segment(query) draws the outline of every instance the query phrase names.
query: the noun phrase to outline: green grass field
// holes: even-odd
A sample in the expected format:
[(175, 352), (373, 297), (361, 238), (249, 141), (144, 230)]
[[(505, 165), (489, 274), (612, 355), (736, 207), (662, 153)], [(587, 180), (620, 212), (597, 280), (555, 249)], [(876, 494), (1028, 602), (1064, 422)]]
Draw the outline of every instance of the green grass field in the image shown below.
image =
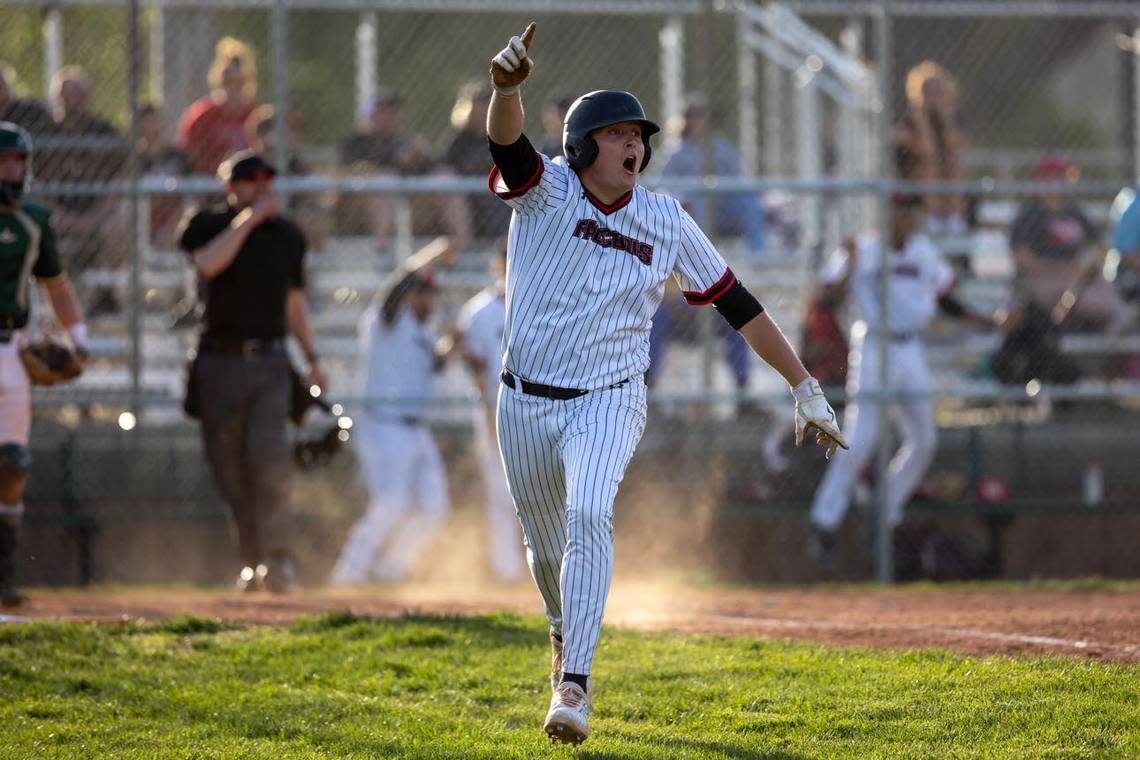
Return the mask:
[(159, 624), (100, 625), (43, 623), (0, 625), (0, 758), (375, 758), (380, 757), (527, 758), (546, 757), (641, 758), (962, 757), (1140, 757), (1140, 671), (1136, 667), (1057, 658), (973, 658), (930, 651), (898, 652), (606, 629), (596, 663), (598, 686), (591, 738), (578, 750), (550, 744), (540, 728), (549, 697), (545, 627), (540, 619), (501, 615), (469, 618), (423, 617), (373, 621), (336, 613), (281, 628), (238, 628), (202, 618), (182, 618)]

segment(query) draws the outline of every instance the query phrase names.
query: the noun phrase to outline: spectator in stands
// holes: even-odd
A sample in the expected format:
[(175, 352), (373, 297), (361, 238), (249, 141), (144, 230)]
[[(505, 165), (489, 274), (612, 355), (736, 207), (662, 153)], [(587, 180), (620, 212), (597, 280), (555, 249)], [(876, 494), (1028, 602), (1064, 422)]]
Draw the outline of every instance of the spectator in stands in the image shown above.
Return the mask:
[[(900, 179), (920, 181), (933, 180), (961, 180), (964, 176), (961, 158), (963, 139), (958, 120), (958, 94), (956, 82), (947, 70), (935, 61), (926, 60), (913, 67), (907, 74), (905, 85), (907, 109), (892, 130), (897, 173)], [(961, 194), (935, 193), (924, 196), (927, 233), (934, 236), (966, 234), (967, 230), (965, 198)]]
[[(53, 78), (51, 85), (54, 131), (51, 149), (45, 151), (36, 173), (45, 182), (104, 183), (120, 177), (130, 149), (112, 124), (90, 110), (92, 83), (86, 71), (78, 66), (64, 66)], [(128, 230), (120, 198), (107, 195), (69, 194), (50, 198), (60, 251), (70, 270), (79, 273), (91, 266), (114, 269), (122, 267), (126, 260)], [(119, 311), (119, 303), (115, 287), (98, 287), (90, 295), (88, 309), (90, 315)]]
[[(1097, 229), (1077, 204), (1060, 194), (1029, 199), (1023, 204), (1011, 227), (1010, 246), (1017, 272), (1016, 287), (1019, 301), (1052, 310), (1067, 289), (1078, 286), (1078, 297), (1069, 316), (1070, 323), (1086, 327), (1104, 328), (1117, 333), (1134, 321), (1134, 309), (1130, 309), (1110, 283), (1092, 270), (1101, 268), (1101, 248)], [(1042, 159), (1034, 171), (1034, 178), (1041, 181), (1076, 181), (1080, 175), (1079, 167), (1064, 156), (1050, 153)]]
[[(318, 194), (304, 193), (292, 197), (291, 209), (295, 220), (306, 236), (310, 248), (316, 251), (324, 251), (329, 228), (329, 216), (332, 205), (331, 199)], [(246, 139), (252, 150), (271, 160), (276, 156), (276, 123), (274, 106), (266, 104), (257, 107), (251, 114), (246, 124)], [(292, 112), (287, 120), (287, 174), (301, 177), (311, 172), (300, 155), (300, 147), (303, 143), (303, 121), (300, 113)]]
[[(364, 127), (341, 144), (339, 148), (340, 164), (352, 174), (368, 176), (454, 176), (453, 170), (437, 164), (433, 158), (430, 143), (421, 135), (406, 136), (401, 129), (401, 99), (396, 92), (383, 87), (366, 107), (363, 115)], [(469, 211), (463, 195), (412, 196), (413, 232), (419, 234), (449, 233), (456, 250), (464, 250), (471, 238)], [(349, 229), (368, 228), (381, 250), (390, 247), (396, 213), (396, 199), (388, 193), (369, 197), (351, 195), (340, 200), (340, 212)]]
[[(136, 151), (139, 175), (164, 178), (182, 177), (191, 173), (191, 161), (185, 152), (166, 140), (162, 108), (157, 102), (145, 102), (139, 108), (139, 135)], [(173, 242), (173, 233), (181, 214), (181, 198), (174, 196), (151, 196), (150, 201), (150, 214), (149, 219), (150, 239), (153, 244), (163, 246)]]
[(1114, 280), (1123, 298), (1133, 302), (1140, 302), (1140, 195), (1133, 190), (1131, 194), (1131, 199), (1123, 208), (1113, 234), (1113, 245), (1119, 258), (1115, 266), (1116, 270)]
[[(441, 162), (460, 176), (487, 176), (491, 166), (487, 158), (486, 118), (492, 91), (490, 83), (481, 79), (465, 83), (460, 89), (451, 113), (451, 124), (455, 131), (451, 137), (441, 157)], [(484, 192), (466, 198), (470, 210), (473, 233), (476, 238), (491, 241), (496, 240), (507, 231), (511, 210), (491, 193)]]
[[(704, 173), (703, 146), (706, 135), (712, 144), (712, 164), (709, 170), (716, 175), (738, 176), (741, 171), (739, 152), (723, 135), (709, 132), (712, 114), (707, 98), (694, 92), (687, 97), (677, 146), (666, 156), (661, 176), (700, 176)], [(645, 378), (651, 387), (658, 381), (668, 347), (674, 338), (691, 341), (696, 338), (699, 327), (697, 320), (706, 316), (701, 310), (684, 304), (681, 298), (666, 296), (654, 317), (650, 340), (650, 366)], [(708, 221), (716, 236), (743, 236), (753, 255), (763, 254), (764, 246), (764, 213), (756, 194), (746, 192), (715, 196), (713, 204), (715, 218)], [(748, 387), (751, 370), (751, 352), (744, 340), (722, 320), (716, 319), (711, 329), (724, 340), (725, 357), (737, 389), (743, 391)], [(707, 198), (698, 193), (678, 194), (685, 207), (699, 222), (710, 210)]]
[(564, 94), (546, 102), (542, 115), (542, 120), (545, 132), (539, 147), (540, 152), (552, 158), (563, 155), (563, 129), (566, 113), (577, 96), (573, 94)]
[[(1123, 208), (1117, 221), (1113, 237), (1113, 247), (1116, 252), (1117, 259), (1114, 263), (1113, 282), (1122, 298), (1133, 304), (1140, 303), (1140, 197), (1133, 189), (1131, 200)], [(1140, 354), (1131, 354), (1123, 359), (1122, 376), (1132, 379), (1140, 379)]]
[(245, 124), (256, 106), (256, 65), (252, 51), (246, 44), (232, 37), (224, 37), (215, 45), (215, 57), (208, 71), (210, 94), (192, 103), (182, 115), (177, 132), (176, 144), (190, 155), (195, 173), (212, 175), (224, 158), (235, 152), (249, 147), (246, 139)]
[(35, 138), (50, 133), (54, 128), (54, 123), (49, 109), (43, 104), (35, 99), (17, 96), (18, 82), (14, 69), (4, 61), (0, 61), (0, 120), (16, 124), (24, 128)]
[[(661, 172), (661, 177), (696, 177), (708, 173), (720, 176), (741, 176), (740, 152), (723, 134), (710, 131), (713, 119), (713, 113), (707, 97), (699, 93), (691, 93), (687, 98), (676, 146), (665, 158)], [(719, 194), (710, 199), (707, 195), (698, 192), (677, 194), (688, 212), (708, 228), (714, 236), (743, 237), (752, 255), (759, 257), (765, 250), (765, 229), (764, 210), (756, 194), (749, 192)], [(710, 166), (705, 167), (704, 144), (706, 137), (711, 144)], [(714, 218), (702, 222), (708, 215), (710, 201), (715, 209)]]

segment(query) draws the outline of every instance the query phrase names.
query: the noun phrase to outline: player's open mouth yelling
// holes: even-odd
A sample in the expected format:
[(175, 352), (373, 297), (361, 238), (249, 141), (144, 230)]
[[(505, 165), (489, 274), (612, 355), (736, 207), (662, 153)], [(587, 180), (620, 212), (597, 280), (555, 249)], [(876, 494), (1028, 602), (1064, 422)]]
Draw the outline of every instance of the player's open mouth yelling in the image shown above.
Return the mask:
[(623, 161), (623, 166), (627, 172), (631, 173), (635, 173), (636, 161), (636, 155), (631, 155), (626, 157)]

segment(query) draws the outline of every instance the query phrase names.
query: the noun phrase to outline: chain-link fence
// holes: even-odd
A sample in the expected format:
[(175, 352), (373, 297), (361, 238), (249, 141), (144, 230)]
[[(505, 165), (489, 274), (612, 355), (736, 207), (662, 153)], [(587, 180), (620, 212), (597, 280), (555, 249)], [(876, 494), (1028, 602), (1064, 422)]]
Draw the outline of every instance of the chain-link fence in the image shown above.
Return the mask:
[[(508, 227), (507, 209), (486, 192), (487, 61), (511, 35), (536, 20), (535, 73), (526, 86), (527, 134), (547, 153), (560, 153), (560, 123), (569, 99), (594, 88), (630, 89), (665, 128), (644, 181), (681, 199), (841, 404), (859, 403), (857, 449), (828, 487), (820, 457), (791, 448), (791, 402), (781, 379), (758, 360), (712, 310), (687, 307), (672, 284), (653, 323), (650, 425), (618, 497), (619, 553), (630, 565), (711, 572), (718, 577), (768, 580), (1134, 574), (1140, 570), (1128, 539), (1140, 521), (1135, 434), (1140, 358), (1137, 319), (1140, 232), (1129, 189), (1140, 170), (1140, 13), (1127, 2), (712, 2), (652, 0), (496, 4), (474, 0), (408, 0), (384, 5), (283, 1), (195, 3), (16, 2), (3, 10), (0, 117), (26, 126), (35, 141), (33, 195), (51, 207), (61, 255), (85, 305), (94, 360), (79, 384), (37, 393), (22, 575), (32, 583), (222, 581), (232, 570), (225, 515), (202, 457), (197, 427), (181, 415), (187, 355), (197, 343), (199, 286), (177, 239), (180, 218), (195, 205), (223, 200), (214, 169), (233, 150), (254, 147), (282, 168), (277, 184), (309, 242), (307, 293), (333, 396), (349, 416), (368, 393), (360, 383), (357, 323), (391, 268), (438, 234), (457, 242), (458, 260), (437, 273), (444, 289), (435, 324), (446, 332), (467, 300), (490, 283), (489, 267)], [(295, 434), (304, 441), (293, 488), (303, 579), (320, 584), (369, 498), (339, 415), (313, 414)], [(416, 566), (424, 575), (489, 563), (481, 519), (471, 380), (462, 362), (452, 362), (435, 383), (429, 418), (446, 460), (458, 539)], [(906, 243), (892, 255), (864, 234), (889, 228), (892, 241), (923, 235), (953, 270), (954, 282), (936, 270), (943, 314), (926, 328)], [(47, 329), (49, 309), (37, 302), (33, 332)]]

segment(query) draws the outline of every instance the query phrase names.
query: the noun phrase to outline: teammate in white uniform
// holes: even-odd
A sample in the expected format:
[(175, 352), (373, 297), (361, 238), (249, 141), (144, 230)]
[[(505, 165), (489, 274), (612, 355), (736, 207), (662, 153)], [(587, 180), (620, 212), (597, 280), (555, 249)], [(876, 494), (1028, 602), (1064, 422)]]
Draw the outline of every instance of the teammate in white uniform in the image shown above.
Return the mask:
[(492, 60), (491, 75), (495, 88), (486, 123), (494, 167), (489, 187), (513, 209), (508, 244), (504, 369), (498, 407), (499, 442), (511, 494), (523, 526), (530, 569), (543, 598), (554, 653), (553, 698), (543, 727), (551, 738), (578, 744), (588, 736), (588, 681), (612, 574), (612, 520), (615, 495), (646, 423), (646, 392), (643, 377), (648, 365), (650, 321), (661, 301), (666, 280), (674, 275), (690, 304), (713, 304), (754, 350), (788, 380), (797, 402), (797, 439), (812, 426), (829, 453), (844, 443), (831, 408), (774, 322), (737, 279), (700, 229), (674, 198), (645, 190), (636, 183), (650, 158), (649, 137), (658, 131), (633, 94), (601, 90), (580, 97), (566, 114), (562, 155), (553, 159), (537, 153), (524, 135), (520, 85), (532, 68), (526, 52), (534, 33), (533, 23)]
[(992, 319), (967, 311), (950, 293), (954, 283), (954, 273), (930, 238), (920, 233), (922, 197), (913, 194), (894, 197), (892, 249), (888, 254), (887, 328), (880, 328), (879, 276), (881, 263), (879, 235), (866, 235), (858, 239), (853, 253), (846, 247), (837, 248), (826, 264), (821, 277), (823, 285), (848, 291), (859, 317), (851, 326), (847, 389), (850, 400), (845, 410), (844, 427), (850, 440), (850, 451), (841, 452), (832, 460), (814, 498), (811, 512), (816, 556), (825, 570), (832, 570), (836, 531), (846, 513), (855, 481), (874, 453), (880, 423), (875, 403), (858, 399), (858, 393), (876, 393), (880, 388), (880, 340), (887, 340), (887, 392), (895, 396), (890, 411), (903, 443), (889, 465), (885, 502), (892, 528), (900, 524), (904, 509), (933, 459), (937, 437), (932, 379), (926, 360), (921, 335), (940, 307), (946, 313), (993, 327)]
[(453, 251), (443, 237), (419, 253), (391, 275), (375, 304), (366, 311), (359, 324), (359, 343), (365, 375), (365, 406), (354, 418), (354, 440), (360, 465), (371, 498), (366, 511), (351, 531), (329, 580), (334, 585), (349, 585), (375, 581), (392, 582), (402, 580), (450, 511), (446, 478), (440, 453), (424, 419), (434, 376), (446, 354), (429, 322), (439, 299), (431, 268), (432, 261)]
[(462, 342), (462, 353), (481, 401), (476, 407), (474, 423), (478, 456), (484, 484), (485, 514), (491, 565), (496, 577), (503, 582), (519, 581), (527, 571), (524, 563), (519, 523), (507, 485), (495, 435), (495, 411), (502, 367), (502, 345), (505, 316), (505, 254), (497, 253), (492, 261), (493, 284), (477, 294), (461, 308), (458, 321)]

